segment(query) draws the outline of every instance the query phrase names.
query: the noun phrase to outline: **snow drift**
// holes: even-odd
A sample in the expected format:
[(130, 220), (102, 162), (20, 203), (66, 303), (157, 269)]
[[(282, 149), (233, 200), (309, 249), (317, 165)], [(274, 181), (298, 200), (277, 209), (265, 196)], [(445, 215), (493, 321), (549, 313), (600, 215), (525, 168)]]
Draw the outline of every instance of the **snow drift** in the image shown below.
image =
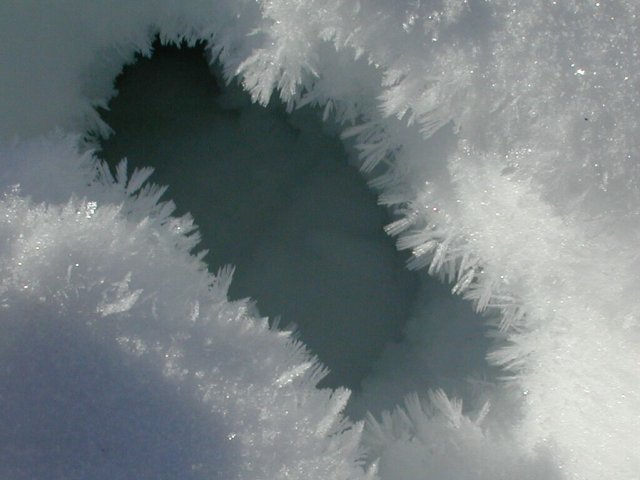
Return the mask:
[[(638, 146), (638, 7), (635, 2), (497, 2), (211, 1), (172, 2), (159, 0), (133, 5), (129, 2), (5, 2), (0, 8), (0, 115), (2, 210), (1, 220), (2, 397), (2, 473), (9, 478), (103, 478), (114, 475), (208, 478), (430, 478), (638, 478), (640, 466), (636, 443), (640, 422), (638, 392)], [(323, 371), (298, 343), (256, 318), (248, 304), (227, 302), (228, 270), (212, 276), (192, 252), (198, 240), (189, 218), (173, 218), (171, 204), (159, 202), (162, 190), (145, 183), (150, 171), (112, 177), (87, 148), (87, 136), (109, 132), (94, 110), (114, 94), (112, 80), (137, 50), (146, 54), (156, 32), (167, 42), (204, 40), (223, 65), (226, 77), (240, 79), (255, 101), (265, 105), (275, 93), (292, 109), (313, 104), (344, 125), (342, 135), (359, 149), (361, 168), (398, 220), (386, 228), (413, 256), (409, 266), (440, 275), (479, 309), (492, 313), (495, 342), (489, 359), (504, 370), (505, 383), (490, 389), (487, 406), (471, 413), (441, 392), (419, 392), (393, 413), (353, 426), (340, 415), (349, 393), (315, 389)], [(113, 418), (116, 425), (101, 445), (94, 433)], [(115, 438), (134, 446), (139, 434), (145, 444), (128, 457)], [(159, 438), (177, 430), (180, 447)], [(163, 414), (167, 404), (175, 406), (173, 421)], [(108, 412), (132, 412), (130, 417), (113, 417)], [(71, 405), (86, 409), (85, 422)], [(86, 389), (75, 390), (70, 374)], [(145, 463), (148, 457), (175, 460)]]

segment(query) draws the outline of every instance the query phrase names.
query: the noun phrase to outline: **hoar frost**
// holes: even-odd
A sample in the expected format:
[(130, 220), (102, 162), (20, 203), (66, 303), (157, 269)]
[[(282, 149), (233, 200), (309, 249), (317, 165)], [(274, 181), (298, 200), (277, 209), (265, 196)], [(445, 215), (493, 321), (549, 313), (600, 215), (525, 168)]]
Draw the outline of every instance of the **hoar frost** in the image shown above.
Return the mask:
[[(345, 123), (344, 132), (359, 152), (383, 203), (401, 218), (390, 229), (416, 256), (411, 265), (439, 274), (476, 305), (495, 316), (493, 361), (504, 368), (507, 381), (490, 395), (492, 407), (480, 422), (440, 392), (369, 423), (363, 440), (379, 463), (381, 478), (449, 478), (453, 473), (465, 478), (551, 478), (561, 470), (563, 478), (637, 478), (640, 466), (636, 443), (639, 426), (637, 327), (638, 139), (638, 6), (636, 1), (494, 2), (467, 1), (399, 2), (330, 0), (320, 1), (148, 2), (142, 6), (114, 0), (91, 4), (71, 1), (52, 5), (6, 2), (0, 6), (0, 76), (4, 84), (0, 98), (1, 180), (5, 193), (1, 228), (3, 396), (18, 410), (1, 419), (25, 418), (27, 405), (56, 405), (34, 400), (53, 391), (46, 384), (31, 383), (14, 370), (43, 355), (81, 365), (112, 366), (127, 388), (113, 394), (122, 400), (146, 397), (138, 379), (155, 371), (152, 390), (211, 423), (212, 436), (184, 433), (185, 438), (226, 438), (227, 448), (175, 450), (159, 444), (156, 451), (172, 451), (195, 478), (358, 478), (366, 474), (359, 464), (360, 427), (343, 424), (339, 413), (345, 394), (315, 390), (320, 366), (289, 382), (276, 381), (310, 360), (299, 346), (253, 317), (245, 305), (227, 303), (223, 287), (229, 276), (212, 277), (190, 253), (198, 239), (170, 228), (170, 207), (157, 203), (161, 190), (127, 190), (125, 178), (112, 179), (86, 153), (76, 154), (73, 136), (108, 130), (92, 109), (112, 96), (111, 80), (136, 51), (147, 52), (154, 32), (165, 41), (207, 41), (229, 79), (237, 76), (256, 101), (266, 104), (274, 91), (291, 108), (315, 103)], [(88, 442), (81, 462), (72, 468), (46, 455), (46, 446), (65, 435), (41, 436), (39, 445), (28, 436), (44, 430), (29, 422), (28, 435), (2, 439), (1, 464), (6, 477), (24, 476), (18, 467), (29, 464), (34, 477), (55, 476), (155, 473), (134, 460)], [(144, 359), (120, 354), (118, 339), (127, 338)], [(98, 420), (111, 400), (105, 398), (85, 416)], [(50, 419), (53, 432), (88, 425), (77, 419), (61, 426)], [(68, 395), (57, 405), (82, 404), (67, 382)], [(63, 378), (68, 366), (42, 363), (42, 367)], [(159, 408), (154, 414), (161, 432), (172, 431)], [(104, 293), (114, 313), (99, 318)], [(46, 349), (42, 331), (56, 344), (73, 349)], [(65, 133), (42, 140), (57, 127)], [(87, 219), (88, 201), (98, 205)]]
[[(352, 425), (340, 416), (349, 391), (315, 390), (315, 386), (326, 372), (289, 334), (270, 331), (266, 320), (253, 317), (247, 301), (228, 303), (226, 296), (232, 272), (229, 268), (210, 276), (202, 262), (179, 243), (189, 231), (175, 232), (167, 205), (157, 205), (158, 211), (143, 218), (123, 214), (123, 205), (133, 212), (140, 201), (143, 206), (153, 190), (141, 184), (132, 189), (133, 176), (126, 186), (111, 178), (110, 188), (120, 190), (120, 202), (102, 205), (73, 198), (61, 206), (37, 204), (22, 196), (7, 194), (1, 204), (4, 245), (2, 254), (3, 358), (9, 369), (3, 372), (3, 405), (10, 415), (3, 417), (3, 475), (43, 478), (53, 469), (60, 478), (112, 478), (113, 472), (186, 478), (365, 478), (357, 460), (361, 425)], [(50, 444), (54, 435), (66, 438), (61, 449), (52, 457)], [(91, 188), (98, 192), (109, 184), (104, 178)], [(65, 425), (58, 425), (57, 415), (69, 416)], [(163, 413), (165, 403), (179, 411)], [(33, 375), (46, 384), (41, 387), (32, 379)], [(69, 411), (77, 403), (80, 413)], [(99, 430), (86, 430), (92, 424)], [(91, 396), (88, 404), (81, 398)]]

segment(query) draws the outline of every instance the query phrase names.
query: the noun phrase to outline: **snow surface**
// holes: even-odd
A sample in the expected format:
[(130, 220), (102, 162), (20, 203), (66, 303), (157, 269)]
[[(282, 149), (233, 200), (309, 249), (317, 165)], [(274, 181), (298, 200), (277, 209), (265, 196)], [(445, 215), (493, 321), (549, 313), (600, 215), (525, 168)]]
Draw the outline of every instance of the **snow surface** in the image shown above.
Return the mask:
[[(52, 3), (25, 1), (0, 3), (0, 102), (1, 210), (2, 400), (7, 406), (0, 446), (2, 476), (9, 478), (100, 478), (104, 475), (154, 477), (163, 469), (111, 446), (113, 438), (152, 458), (175, 458), (195, 478), (435, 478), (639, 478), (637, 436), (640, 426), (638, 327), (638, 75), (640, 68), (637, 1), (572, 2), (319, 0), (94, 2), (69, 1)], [(275, 92), (289, 109), (317, 104), (359, 151), (360, 168), (398, 220), (386, 228), (412, 256), (409, 266), (440, 276), (489, 316), (494, 339), (488, 358), (507, 378), (485, 395), (491, 405), (463, 413), (461, 404), (438, 390), (407, 399), (405, 406), (359, 425), (344, 423), (341, 414), (349, 393), (316, 389), (321, 369), (289, 336), (268, 327), (247, 304), (227, 301), (228, 270), (212, 276), (192, 251), (197, 243), (189, 218), (171, 218), (172, 205), (158, 203), (162, 191), (146, 184), (148, 170), (127, 176), (124, 165), (114, 180), (81, 140), (87, 132), (108, 130), (94, 109), (114, 95), (112, 80), (137, 51), (147, 52), (156, 32), (166, 41), (205, 40), (221, 63), (226, 79), (237, 77), (254, 100), (265, 106)], [(182, 437), (193, 441), (187, 451), (149, 435), (141, 443), (133, 440), (134, 419), (165, 434), (180, 423)], [(115, 378), (114, 388), (72, 389), (90, 385), (91, 378)], [(165, 404), (180, 406), (174, 419), (164, 418)], [(104, 413), (123, 404), (132, 417)], [(113, 418), (106, 445), (95, 441)], [(226, 439), (209, 451), (207, 438)], [(366, 449), (368, 474), (362, 464), (362, 448)], [(135, 399), (156, 397), (144, 407)], [(202, 434), (199, 407), (207, 420)]]

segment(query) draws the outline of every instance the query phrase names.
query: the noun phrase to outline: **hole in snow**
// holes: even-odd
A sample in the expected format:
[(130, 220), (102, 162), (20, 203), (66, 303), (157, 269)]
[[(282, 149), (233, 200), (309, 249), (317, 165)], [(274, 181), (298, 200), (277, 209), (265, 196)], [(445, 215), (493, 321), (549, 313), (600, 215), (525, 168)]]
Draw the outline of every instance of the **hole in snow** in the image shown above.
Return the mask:
[[(168, 196), (176, 202), (179, 214), (190, 212), (199, 226), (211, 270), (228, 263), (237, 266), (230, 292), (232, 298), (253, 297), (261, 314), (274, 318), (281, 317), (281, 324), (296, 323), (301, 339), (332, 371), (320, 386), (346, 386), (358, 392), (351, 409), (356, 416), (368, 406), (389, 407), (408, 393), (429, 386), (445, 386), (448, 373), (466, 376), (470, 366), (483, 366), (486, 347), (479, 322), (466, 303), (452, 297), (435, 279), (422, 280), (404, 268), (406, 256), (399, 253), (382, 229), (390, 220), (355, 168), (349, 166), (344, 146), (309, 108), (287, 114), (280, 102), (274, 101), (266, 108), (251, 104), (248, 95), (237, 85), (224, 86), (205, 60), (204, 46), (191, 48), (155, 45), (154, 55), (125, 68), (115, 83), (119, 92), (102, 116), (116, 134), (102, 142), (102, 156), (113, 166), (126, 156), (130, 167), (154, 166), (154, 182), (170, 186)], [(445, 368), (438, 373), (415, 363), (415, 358)], [(452, 321), (463, 335), (448, 335), (446, 323)], [(423, 315), (435, 313), (444, 321), (422, 322)], [(429, 344), (431, 359), (419, 353)], [(407, 341), (400, 343), (405, 328), (410, 329)], [(394, 392), (384, 387), (393, 376)], [(433, 328), (444, 328), (445, 334), (433, 335)], [(440, 298), (437, 309), (430, 300), (434, 295)]]

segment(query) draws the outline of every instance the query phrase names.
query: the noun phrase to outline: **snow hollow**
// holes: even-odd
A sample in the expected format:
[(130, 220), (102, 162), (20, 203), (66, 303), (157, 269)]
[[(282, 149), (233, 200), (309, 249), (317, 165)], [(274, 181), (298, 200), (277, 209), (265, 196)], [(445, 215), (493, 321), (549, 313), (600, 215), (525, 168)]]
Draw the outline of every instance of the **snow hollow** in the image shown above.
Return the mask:
[[(406, 255), (399, 253), (383, 228), (391, 219), (356, 168), (349, 164), (349, 154), (329, 122), (324, 124), (317, 112), (308, 107), (287, 114), (285, 106), (274, 98), (266, 108), (252, 103), (247, 93), (235, 83), (225, 85), (218, 68), (207, 63), (204, 46), (164, 46), (156, 41), (151, 59), (140, 56), (116, 80), (117, 95), (101, 115), (115, 133), (101, 142), (103, 158), (113, 167), (123, 158), (128, 158), (129, 169), (151, 166), (156, 170), (151, 180), (170, 187), (166, 196), (176, 202), (178, 214), (191, 212), (202, 236), (200, 247), (210, 250), (206, 258), (212, 272), (229, 263), (236, 268), (230, 291), (231, 299), (252, 297), (260, 314), (283, 326), (294, 324), (301, 339), (331, 371), (319, 386), (346, 386), (356, 393), (350, 405), (351, 414), (359, 416), (368, 410), (379, 411), (401, 402), (404, 395), (427, 386), (451, 388), (464, 397), (463, 384), (483, 366), (487, 343), (482, 335), (482, 323), (465, 303), (452, 297), (438, 281), (405, 269)], [(411, 338), (403, 340), (408, 327)]]

